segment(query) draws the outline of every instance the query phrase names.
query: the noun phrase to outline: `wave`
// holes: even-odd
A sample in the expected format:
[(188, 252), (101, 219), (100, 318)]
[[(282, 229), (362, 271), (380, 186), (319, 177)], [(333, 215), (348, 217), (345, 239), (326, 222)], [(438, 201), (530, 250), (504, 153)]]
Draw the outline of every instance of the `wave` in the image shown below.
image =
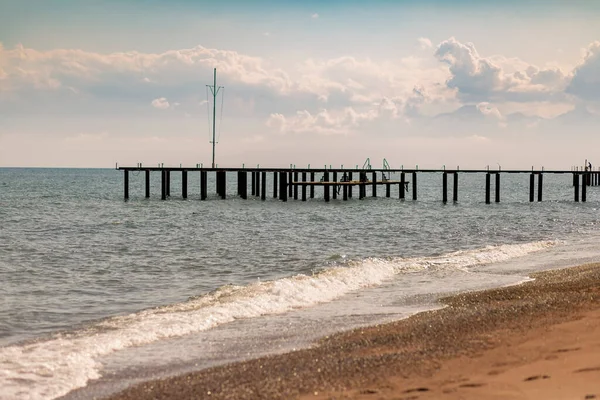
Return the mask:
[(245, 286), (227, 285), (207, 294), (192, 298), (184, 302), (142, 311), (128, 315), (112, 317), (75, 331), (59, 333), (47, 339), (0, 348), (0, 385), (3, 389), (0, 399), (52, 399), (63, 395), (74, 389), (85, 386), (88, 381), (99, 378), (101, 367), (97, 358), (115, 351), (210, 329), (237, 319), (252, 318), (289, 311), (331, 301), (353, 291), (382, 284), (399, 275), (427, 270), (466, 270), (474, 266), (504, 261), (551, 247), (555, 242), (544, 241), (513, 245), (489, 246), (482, 249), (459, 251), (435, 257), (382, 259), (370, 258), (328, 268), (312, 275), (299, 275), (271, 281), (258, 281)]

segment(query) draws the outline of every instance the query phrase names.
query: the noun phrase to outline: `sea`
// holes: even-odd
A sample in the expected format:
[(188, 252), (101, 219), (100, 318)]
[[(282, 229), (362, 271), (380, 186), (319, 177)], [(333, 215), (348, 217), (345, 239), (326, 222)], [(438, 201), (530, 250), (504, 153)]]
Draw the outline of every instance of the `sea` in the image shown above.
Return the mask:
[(123, 199), (123, 173), (113, 169), (0, 168), (0, 399), (83, 399), (106, 396), (139, 382), (266, 355), (288, 352), (316, 345), (319, 338), (345, 330), (399, 320), (419, 312), (441, 307), (438, 298), (462, 292), (518, 284), (529, 280), (532, 272), (600, 261), (600, 187), (588, 187), (586, 203), (573, 201), (572, 174), (544, 175), (543, 202), (529, 202), (529, 174), (502, 174), (500, 203), (485, 204), (485, 174), (459, 174), (458, 202), (442, 203), (442, 174), (419, 172), (418, 200), (413, 202), (411, 191), (400, 201), (398, 186), (392, 187), (389, 199), (381, 186), (375, 199), (367, 188), (367, 197), (359, 201), (356, 187), (353, 199), (324, 201), (322, 189), (317, 187), (314, 200), (282, 202), (272, 197), (272, 175), (268, 175), (266, 201), (250, 195), (246, 201), (236, 196), (236, 175), (228, 174), (227, 199), (217, 197), (213, 173), (208, 174), (209, 199), (201, 202), (199, 172), (189, 172), (189, 199), (181, 198), (181, 173), (172, 173), (171, 198), (160, 200), (160, 172), (151, 175), (151, 198), (144, 198), (144, 173), (130, 172), (130, 200)]

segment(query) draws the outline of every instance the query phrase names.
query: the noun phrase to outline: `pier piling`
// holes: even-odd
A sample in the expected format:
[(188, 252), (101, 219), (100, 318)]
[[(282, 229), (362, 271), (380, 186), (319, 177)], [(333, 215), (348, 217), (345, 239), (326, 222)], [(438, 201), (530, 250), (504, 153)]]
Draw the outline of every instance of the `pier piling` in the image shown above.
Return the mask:
[(485, 202), (486, 204), (490, 204), (490, 173), (488, 172), (486, 173), (485, 192)]
[[(307, 193), (307, 186), (308, 185), (304, 184), (302, 186), (302, 201), (306, 201)], [(306, 182), (307, 177), (307, 173), (306, 172), (302, 172), (302, 182)]]
[(188, 195), (188, 171), (186, 170), (182, 170), (182, 197), (183, 199), (187, 199)]
[[(314, 185), (311, 185), (310, 188), (310, 198), (313, 199), (314, 197)], [(310, 174), (310, 181), (313, 182), (315, 181), (315, 174), (316, 173), (312, 172)]]
[(585, 173), (582, 173), (581, 180), (581, 200), (582, 202), (586, 202), (587, 198), (586, 177)]
[(148, 198), (150, 197), (150, 170), (146, 170), (145, 173), (145, 197)]
[(280, 192), (279, 197), (280, 195), (280, 200), (286, 202), (288, 197), (287, 178), (287, 173), (283, 171), (281, 172), (280, 173)]
[(575, 202), (579, 202), (579, 174), (575, 172), (573, 174), (573, 178), (574, 196), (574, 200)]
[[(338, 186), (336, 185), (335, 184), (332, 188), (332, 195), (333, 199), (337, 199), (337, 190)], [(337, 171), (333, 171), (333, 182), (336, 182), (337, 184)]]
[(417, 174), (418, 173), (414, 172), (412, 174), (412, 181), (413, 179), (412, 186), (412, 196), (413, 200), (417, 201)]
[(167, 197), (170, 197), (170, 171), (168, 170), (166, 170), (166, 193)]
[[(293, 193), (294, 195), (294, 200), (298, 200), (298, 185), (294, 185)], [(294, 174), (294, 182), (298, 182), (298, 176), (299, 176), (297, 171), (295, 171)]]
[(443, 199), (442, 200), (445, 205), (447, 202), (447, 173), (443, 171), (442, 182)]
[[(330, 186), (328, 185), (323, 185), (324, 193), (324, 198), (326, 202), (329, 202), (330, 200)], [(329, 182), (329, 172), (327, 171), (325, 171), (323, 177), (323, 181), (325, 182)]]
[(278, 196), (278, 178), (280, 174), (281, 173), (275, 172), (273, 172), (273, 198), (277, 198)]
[(261, 195), (261, 200), (266, 200), (266, 183), (267, 179), (266, 178), (267, 174), (266, 171), (264, 171), (262, 172), (262, 176)]
[(372, 174), (372, 197), (377, 197), (377, 174), (378, 173), (374, 172)]
[(166, 200), (166, 170), (162, 169), (164, 170), (161, 170), (161, 198), (162, 200)]
[(406, 199), (405, 198), (405, 172), (401, 172), (401, 175), (399, 191), (399, 198), (402, 200)]
[(500, 202), (500, 173), (496, 173), (495, 180), (495, 202), (498, 203)]
[(535, 177), (534, 173), (531, 173), (530, 176), (530, 186), (529, 201), (532, 202), (534, 201), (534, 193)]
[(207, 196), (207, 171), (201, 171), (200, 174), (201, 197), (201, 200), (206, 200)]
[[(349, 185), (348, 188), (348, 198), (352, 198), (353, 186), (354, 185)], [(352, 179), (352, 172), (349, 172), (348, 175), (348, 179), (351, 183)]]
[(130, 171), (126, 170), (124, 172), (124, 198), (125, 200), (129, 199), (129, 172)]
[(538, 175), (538, 202), (541, 202), (542, 200), (543, 188), (543, 175), (544, 174), (540, 173)]
[(455, 172), (453, 174), (453, 202), (458, 202), (458, 174), (459, 173)]

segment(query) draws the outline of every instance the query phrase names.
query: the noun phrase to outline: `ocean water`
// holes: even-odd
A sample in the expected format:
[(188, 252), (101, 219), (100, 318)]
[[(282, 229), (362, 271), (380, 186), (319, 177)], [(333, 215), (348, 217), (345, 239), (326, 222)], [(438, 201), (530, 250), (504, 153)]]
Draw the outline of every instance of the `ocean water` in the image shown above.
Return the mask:
[(396, 187), (390, 196), (373, 198), (347, 200), (324, 202), (319, 187), (315, 199), (304, 202), (236, 198), (235, 174), (228, 174), (228, 199), (217, 199), (214, 181), (209, 181), (209, 200), (199, 201), (199, 174), (189, 173), (189, 199), (182, 200), (180, 174), (172, 173), (171, 199), (160, 201), (159, 173), (152, 173), (152, 198), (144, 199), (144, 174), (130, 174), (130, 201), (123, 201), (122, 172), (105, 169), (0, 169), (0, 399), (86, 398), (105, 395), (143, 380), (309, 346), (320, 337), (342, 330), (401, 319), (420, 311), (440, 307), (435, 301), (443, 295), (524, 282), (531, 272), (600, 260), (597, 243), (600, 238), (600, 188), (589, 187), (587, 203), (574, 203), (571, 175), (544, 175), (544, 202), (529, 203), (529, 175), (502, 175), (501, 204), (484, 204), (484, 174), (460, 174), (459, 203), (441, 203), (441, 174), (419, 173), (419, 201), (399, 201)]

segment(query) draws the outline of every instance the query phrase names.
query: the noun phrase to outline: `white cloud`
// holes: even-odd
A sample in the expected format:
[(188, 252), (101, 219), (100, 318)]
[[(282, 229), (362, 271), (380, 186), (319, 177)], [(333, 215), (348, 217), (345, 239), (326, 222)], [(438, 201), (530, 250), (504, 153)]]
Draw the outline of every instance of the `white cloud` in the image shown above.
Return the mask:
[(431, 48), (433, 46), (431, 40), (427, 38), (423, 37), (421, 37), (417, 39), (420, 48), (424, 50), (427, 49)]
[(101, 84), (120, 86), (124, 90), (135, 82), (153, 83), (159, 86), (170, 86), (177, 85), (184, 81), (197, 81), (199, 76), (212, 76), (212, 68), (217, 68), (219, 76), (237, 85), (262, 86), (280, 93), (288, 92), (292, 84), (286, 73), (279, 69), (269, 68), (261, 58), (244, 55), (234, 51), (210, 49), (199, 46), (188, 49), (172, 50), (158, 54), (133, 52), (124, 52), (104, 54), (75, 50), (60, 49), (45, 51), (39, 51), (18, 45), (13, 50), (7, 50), (0, 47), (0, 66), (7, 76), (11, 89), (23, 89), (31, 87), (38, 89), (56, 89), (62, 86), (96, 87)]
[(313, 13), (311, 16), (312, 19), (317, 19), (319, 18), (319, 14), (317, 13)]
[(503, 56), (481, 57), (477, 51), (473, 43), (461, 43), (452, 37), (438, 45), (435, 56), (438, 60), (448, 65), (451, 76), (445, 81), (448, 88), (456, 90), (459, 98), (468, 101), (532, 101), (551, 100), (555, 101), (564, 100), (562, 94), (567, 82), (567, 76), (557, 67), (541, 69), (515, 58), (507, 58)]
[(170, 105), (166, 98), (162, 97), (160, 98), (154, 99), (151, 103), (152, 106), (159, 109), (167, 109), (171, 106)]
[(377, 117), (377, 112), (372, 110), (360, 113), (349, 107), (343, 110), (331, 112), (325, 109), (320, 110), (317, 114), (311, 114), (308, 110), (299, 111), (291, 117), (287, 117), (281, 114), (272, 114), (266, 122), (267, 126), (277, 130), (281, 133), (306, 133), (326, 135), (338, 134), (348, 134), (362, 122), (372, 120)]
[(590, 44), (585, 51), (584, 57), (582, 61), (575, 69), (573, 73), (573, 77), (567, 88), (567, 92), (575, 95), (582, 99), (587, 100), (600, 101), (600, 41), (597, 41)]

